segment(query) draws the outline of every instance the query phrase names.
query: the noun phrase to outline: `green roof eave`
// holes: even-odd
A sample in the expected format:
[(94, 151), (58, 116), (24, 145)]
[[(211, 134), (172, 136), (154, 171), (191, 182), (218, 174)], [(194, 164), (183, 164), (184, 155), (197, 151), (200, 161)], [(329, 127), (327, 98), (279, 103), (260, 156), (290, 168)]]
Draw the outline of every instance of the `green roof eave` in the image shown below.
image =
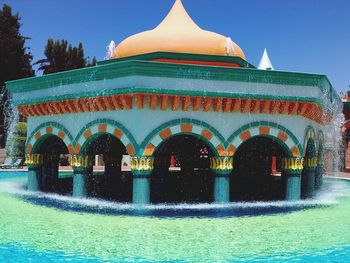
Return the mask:
[(286, 85), (307, 86), (319, 87), (323, 94), (332, 101), (334, 98), (340, 101), (340, 99), (325, 75), (290, 72), (261, 70), (250, 68), (232, 68), (226, 67), (180, 64), (148, 61), (132, 60), (116, 60), (112, 63), (99, 64), (97, 66), (50, 74), (38, 77), (34, 77), (6, 82), (6, 86), (9, 91), (13, 93), (17, 93), (63, 86), (71, 84), (76, 84), (102, 80), (115, 79), (121, 77), (138, 75), (139, 76), (161, 77), (194, 79), (201, 79), (217, 81), (233, 81), (257, 83), (266, 83)]

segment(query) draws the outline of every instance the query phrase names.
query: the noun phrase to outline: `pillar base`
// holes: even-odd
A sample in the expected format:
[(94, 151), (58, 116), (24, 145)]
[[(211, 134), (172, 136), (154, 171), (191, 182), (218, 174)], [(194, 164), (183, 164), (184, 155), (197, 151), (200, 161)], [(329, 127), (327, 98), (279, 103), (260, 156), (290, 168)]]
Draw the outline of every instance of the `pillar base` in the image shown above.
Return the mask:
[(131, 162), (131, 167), (133, 175), (133, 203), (140, 205), (145, 205), (150, 203), (150, 176), (153, 170), (154, 166), (154, 157), (132, 157)]
[(300, 174), (286, 173), (286, 171), (284, 175), (283, 175), (285, 178), (285, 200), (291, 201), (292, 200), (300, 200), (301, 198), (301, 179)]
[(228, 203), (230, 200), (230, 181), (229, 174), (225, 176), (217, 176), (215, 177), (214, 188), (214, 202), (217, 203)]
[(305, 169), (302, 176), (305, 178), (303, 178), (303, 182), (302, 189), (303, 189), (302, 193), (302, 197), (305, 198), (311, 198), (314, 196), (315, 188), (315, 169)]
[(323, 166), (319, 166), (316, 168), (315, 175), (315, 191), (317, 191), (321, 189), (323, 182), (323, 178), (324, 168)]
[(87, 196), (87, 187), (86, 183), (87, 179), (87, 171), (76, 171), (78, 172), (74, 172), (73, 179), (73, 192), (72, 196), (78, 198), (83, 198)]
[(41, 166), (39, 167), (29, 167), (28, 172), (28, 190), (33, 192), (40, 191), (40, 185), (39, 183), (41, 179), (42, 172), (42, 168)]
[(143, 204), (141, 205), (149, 204), (150, 202), (150, 180), (149, 176), (144, 176), (142, 177), (138, 176), (134, 176), (133, 181), (133, 203), (136, 204)]

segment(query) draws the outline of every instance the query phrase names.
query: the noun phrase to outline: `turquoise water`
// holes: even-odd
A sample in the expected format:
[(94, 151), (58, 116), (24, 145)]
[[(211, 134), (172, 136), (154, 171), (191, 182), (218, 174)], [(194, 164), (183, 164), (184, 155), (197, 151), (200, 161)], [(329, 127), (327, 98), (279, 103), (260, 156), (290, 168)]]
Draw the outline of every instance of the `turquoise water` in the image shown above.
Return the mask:
[(43, 194), (28, 194), (25, 190), (25, 177), (20, 173), (0, 172), (0, 262), (177, 262), (280, 262), (284, 261), (315, 262), (350, 262), (350, 183), (342, 181), (328, 180), (324, 194), (315, 201), (264, 203), (232, 204), (225, 206), (202, 205), (150, 206), (140, 216), (131, 205), (110, 203), (100, 200), (75, 200), (69, 197)]

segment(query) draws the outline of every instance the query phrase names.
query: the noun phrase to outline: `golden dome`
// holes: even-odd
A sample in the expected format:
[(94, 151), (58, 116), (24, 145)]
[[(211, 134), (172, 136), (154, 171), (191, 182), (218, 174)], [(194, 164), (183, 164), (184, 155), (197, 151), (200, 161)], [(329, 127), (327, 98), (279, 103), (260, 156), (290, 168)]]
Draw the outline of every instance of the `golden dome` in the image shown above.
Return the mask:
[(116, 48), (113, 57), (116, 58), (121, 58), (136, 55), (155, 52), (172, 52), (179, 53), (202, 54), (210, 55), (233, 56), (240, 57), (245, 60), (246, 59), (242, 49), (229, 38), (219, 34), (201, 29), (191, 18), (186, 11), (181, 1), (182, 0), (176, 0), (176, 1), (171, 10), (164, 20), (154, 29), (137, 34), (130, 37), (121, 42)]

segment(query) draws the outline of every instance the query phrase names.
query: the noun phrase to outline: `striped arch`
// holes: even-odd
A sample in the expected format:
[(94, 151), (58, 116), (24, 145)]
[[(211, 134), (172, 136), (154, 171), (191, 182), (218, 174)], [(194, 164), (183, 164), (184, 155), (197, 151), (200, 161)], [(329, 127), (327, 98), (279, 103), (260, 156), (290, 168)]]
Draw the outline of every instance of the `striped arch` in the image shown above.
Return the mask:
[(128, 155), (134, 155), (137, 150), (137, 144), (134, 138), (130, 132), (121, 124), (113, 120), (107, 119), (99, 119), (89, 123), (84, 127), (80, 131), (76, 137), (74, 146), (75, 154), (83, 154), (85, 151), (86, 142), (94, 136), (106, 134), (110, 134), (114, 136), (120, 140), (126, 148)]
[(141, 145), (140, 150), (140, 155), (151, 156), (159, 145), (166, 140), (175, 135), (184, 134), (190, 134), (195, 136), (205, 141), (211, 148), (215, 154), (221, 154), (225, 149), (223, 142), (225, 141), (221, 134), (214, 128), (208, 124), (194, 119), (178, 119), (166, 123), (160, 126), (154, 130), (149, 134)]
[(317, 140), (316, 133), (313, 127), (309, 126), (308, 126), (305, 131), (304, 142), (304, 150), (303, 152), (304, 156), (306, 155), (307, 145), (308, 144), (310, 139), (313, 141), (315, 150), (316, 151), (315, 154), (316, 154), (318, 148), (317, 147)]
[(233, 154), (239, 148), (241, 144), (249, 139), (254, 137), (259, 136), (269, 137), (278, 143), (285, 148), (290, 156), (300, 157), (303, 151), (302, 147), (297, 138), (293, 134), (293, 133), (286, 128), (276, 123), (259, 121), (245, 125), (232, 134), (227, 141), (228, 149), (233, 149)]
[(39, 143), (40, 142), (45, 138), (51, 135), (54, 135), (59, 137), (65, 144), (70, 154), (74, 153), (73, 141), (73, 137), (67, 129), (62, 125), (58, 123), (54, 122), (47, 122), (40, 125), (35, 129), (33, 131), (29, 137), (28, 138), (26, 144), (26, 153), (31, 154), (29, 153), (34, 153), (39, 150), (38, 149)]

